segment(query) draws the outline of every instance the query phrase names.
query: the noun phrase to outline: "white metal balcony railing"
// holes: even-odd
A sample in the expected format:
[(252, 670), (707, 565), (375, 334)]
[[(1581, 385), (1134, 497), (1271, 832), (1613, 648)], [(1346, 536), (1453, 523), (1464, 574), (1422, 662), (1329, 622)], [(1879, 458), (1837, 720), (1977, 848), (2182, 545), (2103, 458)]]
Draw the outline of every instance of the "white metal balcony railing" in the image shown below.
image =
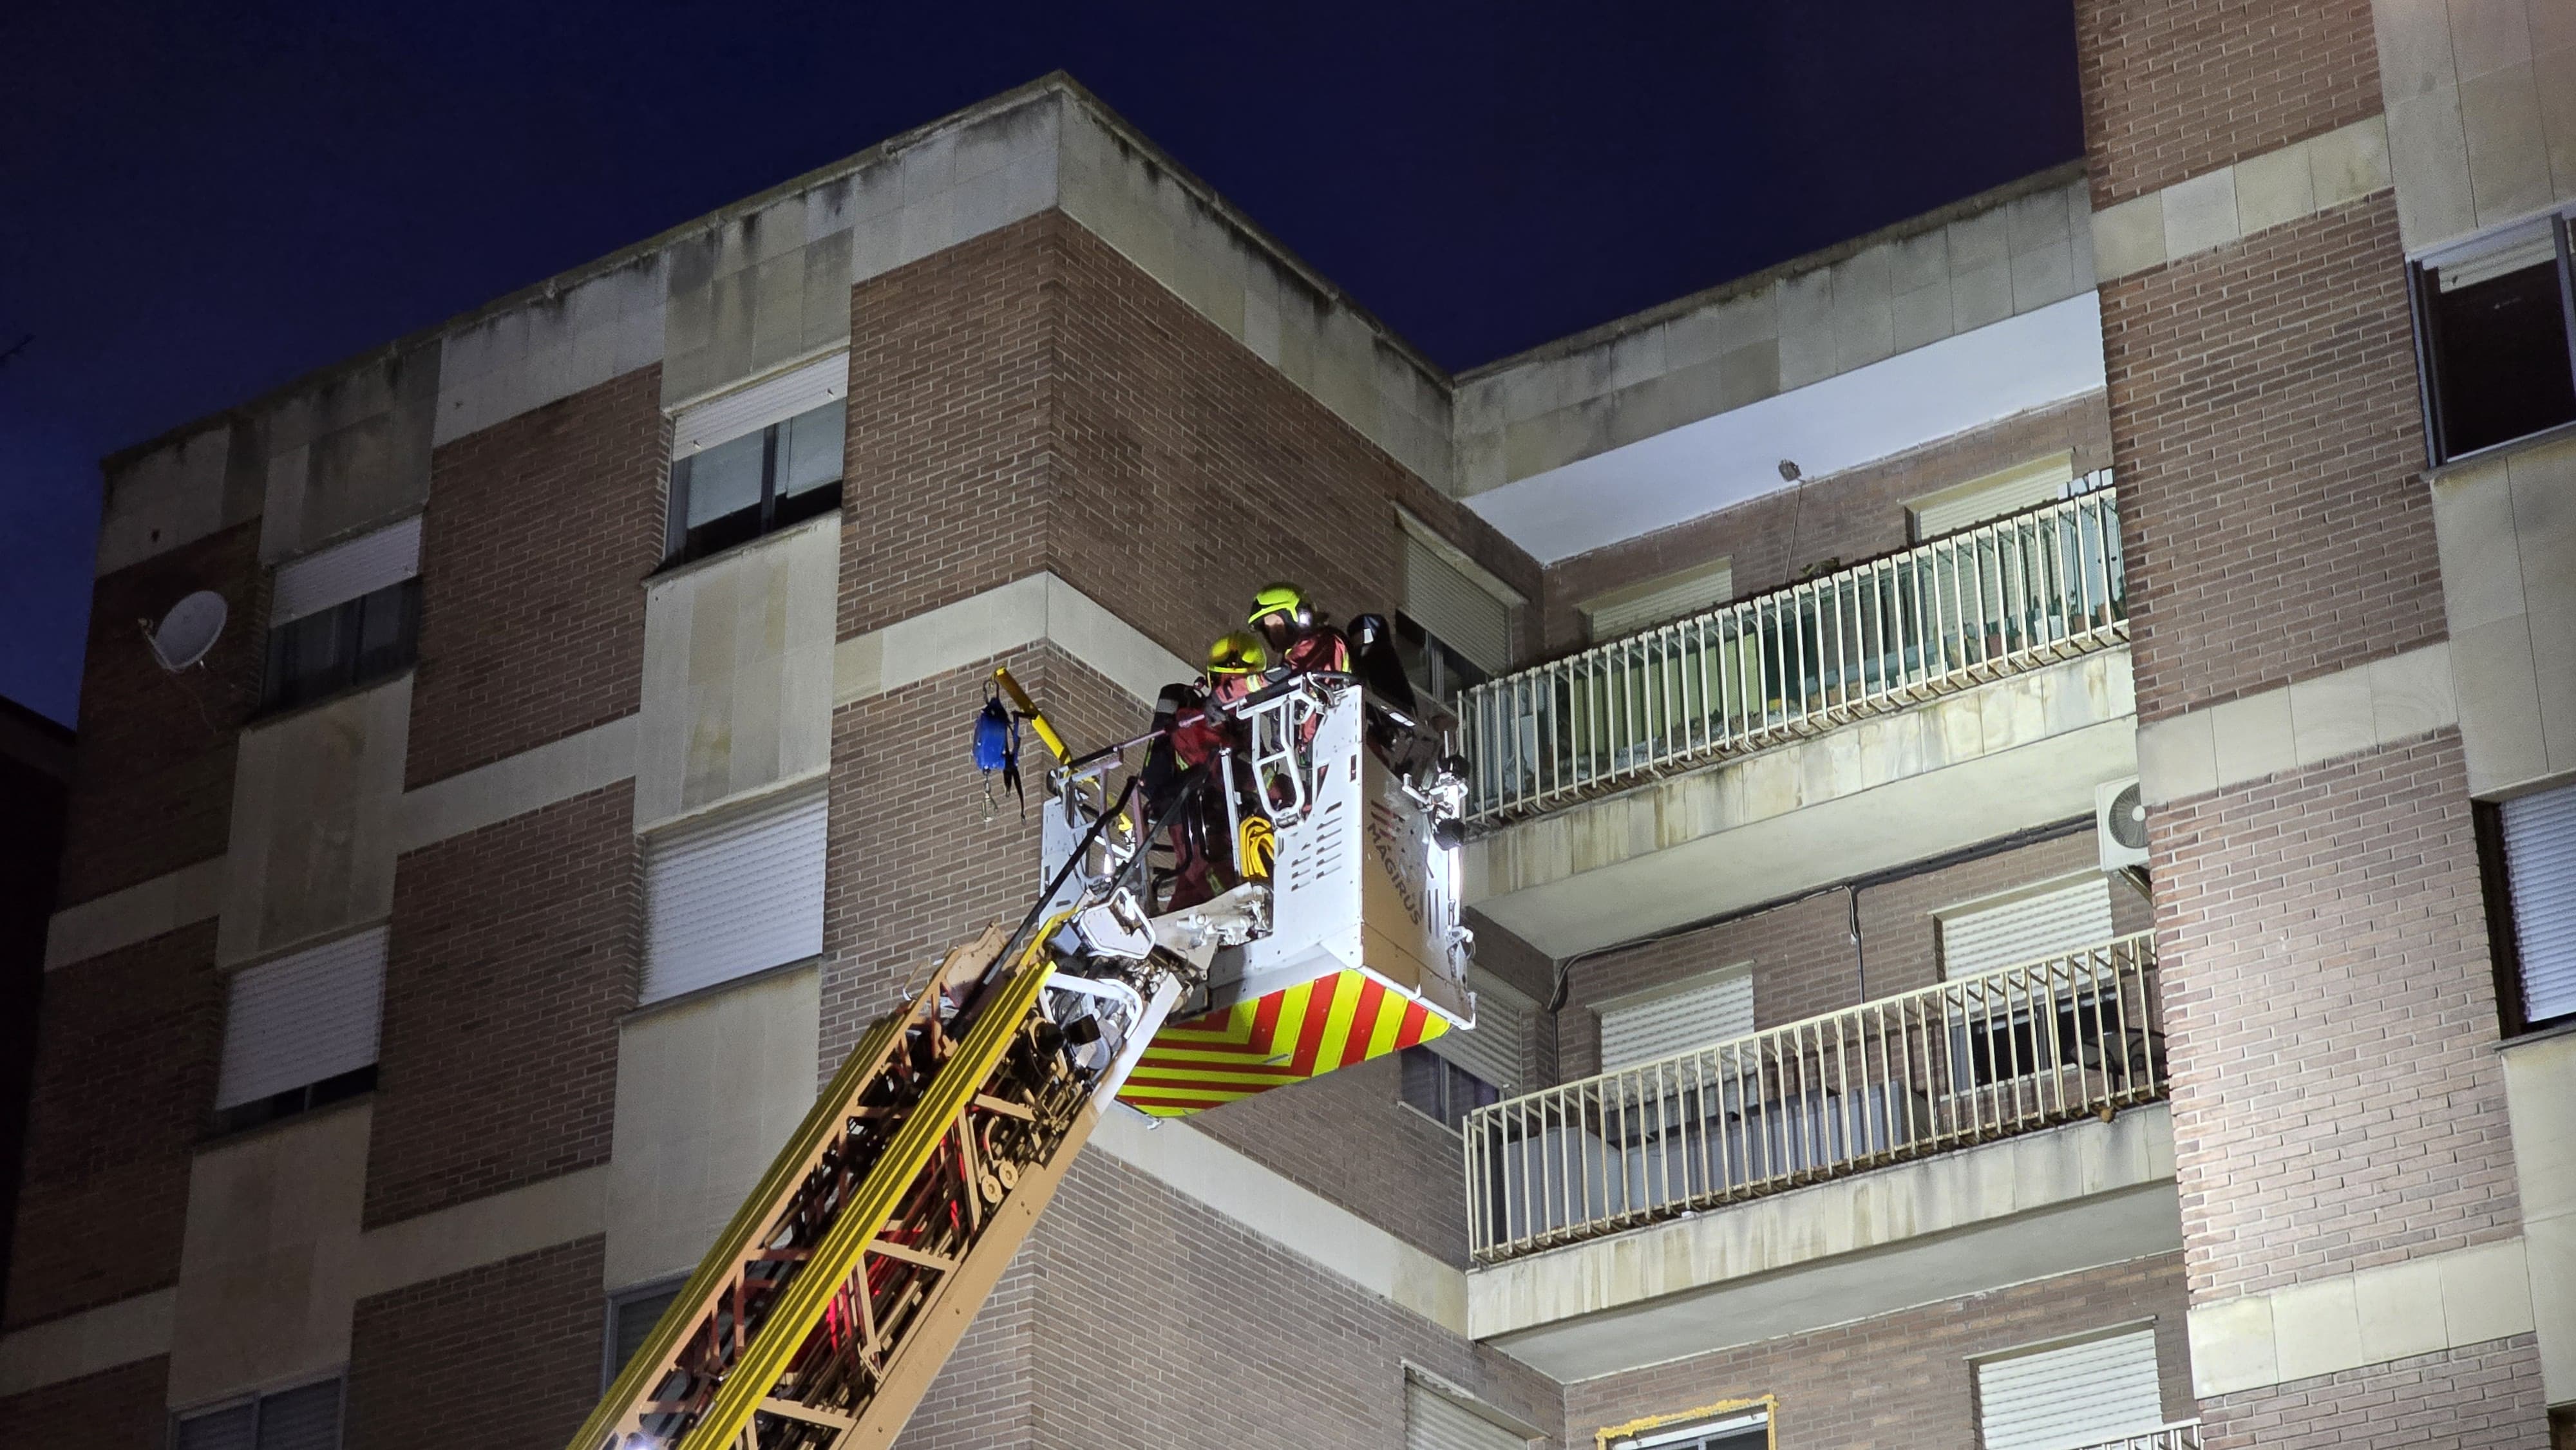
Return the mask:
[(2088, 1444), (2079, 1450), (2201, 1450), (2200, 1421), (2193, 1419), (2173, 1423), (2125, 1437)]
[(2152, 934), (2139, 932), (2079, 950), (1881, 999), (1478, 1108), (1465, 1125), (1470, 1255), (1487, 1263), (1873, 1167), (2057, 1125), (2163, 1096), (2164, 1066)]
[(1750, 750), (2120, 642), (2128, 635), (2116, 495), (2108, 468), (2081, 479), (2073, 496), (1830, 574), (1683, 619), (1472, 687), (1459, 701), (1461, 744), (1472, 765), (1470, 820), (1498, 820), (1539, 811), (1730, 753)]

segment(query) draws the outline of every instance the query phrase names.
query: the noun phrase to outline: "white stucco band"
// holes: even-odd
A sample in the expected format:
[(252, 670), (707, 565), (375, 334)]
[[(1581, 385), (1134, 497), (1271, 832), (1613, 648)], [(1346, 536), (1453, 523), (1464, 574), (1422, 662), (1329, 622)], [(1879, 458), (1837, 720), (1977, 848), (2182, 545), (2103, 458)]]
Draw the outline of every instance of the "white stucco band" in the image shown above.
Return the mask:
[(881, 694), (984, 660), (1037, 644), (1051, 644), (1114, 683), (1134, 699), (1151, 702), (1164, 684), (1193, 677), (1196, 670), (1084, 593), (1050, 573), (1039, 573), (920, 614), (873, 632), (841, 640), (835, 649), (835, 707)]
[(2196, 1395), (2205, 1397), (2289, 1382), (2531, 1332), (2535, 1323), (2524, 1239), (2518, 1237), (2193, 1307), (2188, 1317)]
[(1901, 1164), (1479, 1269), (1468, 1274), (1470, 1332), (1561, 1380), (1585, 1379), (1980, 1291), (2180, 1248), (2169, 1111), (2161, 1104), (2127, 1112), (2107, 1124), (2090, 1121)]
[(2058, 302), (1475, 494), (1468, 506), (1542, 563), (1551, 563), (1787, 488), (1778, 465), (1792, 459), (1807, 478), (1824, 477), (2106, 386), (2097, 293), (2088, 290)]

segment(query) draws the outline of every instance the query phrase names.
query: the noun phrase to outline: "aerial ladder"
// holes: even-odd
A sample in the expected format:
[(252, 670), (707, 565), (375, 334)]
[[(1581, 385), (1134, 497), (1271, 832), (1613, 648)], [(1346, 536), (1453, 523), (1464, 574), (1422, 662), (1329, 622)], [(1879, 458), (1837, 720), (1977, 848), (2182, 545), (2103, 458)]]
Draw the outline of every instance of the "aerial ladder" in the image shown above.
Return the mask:
[[(1425, 1041), (1474, 1020), (1455, 882), (1462, 765), (1401, 711), (1371, 702), (1352, 676), (1304, 673), (1214, 711), (1231, 743), (1212, 761), (1150, 790), (1129, 756), (1159, 739), (1150, 734), (1075, 758), (1005, 670), (996, 679), (1055, 757), (1043, 822), (1039, 895), (1015, 929), (994, 925), (953, 949), (869, 1030), (573, 1440), (570, 1450), (869, 1450), (891, 1444), (1106, 1112), (1176, 1117)], [(1194, 829), (1225, 846), (1224, 890), (1183, 906), (1161, 899), (1172, 831)]]

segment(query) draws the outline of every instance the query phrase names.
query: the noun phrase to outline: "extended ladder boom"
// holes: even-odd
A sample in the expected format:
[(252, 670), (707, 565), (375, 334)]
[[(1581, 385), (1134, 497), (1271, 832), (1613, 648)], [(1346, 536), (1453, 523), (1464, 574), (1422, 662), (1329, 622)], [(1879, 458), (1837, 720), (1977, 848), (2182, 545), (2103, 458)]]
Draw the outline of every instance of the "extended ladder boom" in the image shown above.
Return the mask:
[(918, 997), (874, 1025), (574, 1440), (573, 1450), (873, 1447), (891, 1442), (1043, 1208), (1118, 1084), (1180, 990), (1168, 977), (1149, 996), (1122, 982), (1056, 978), (1044, 944), (1059, 922), (1050, 921), (995, 971), (1000, 927), (953, 951)]

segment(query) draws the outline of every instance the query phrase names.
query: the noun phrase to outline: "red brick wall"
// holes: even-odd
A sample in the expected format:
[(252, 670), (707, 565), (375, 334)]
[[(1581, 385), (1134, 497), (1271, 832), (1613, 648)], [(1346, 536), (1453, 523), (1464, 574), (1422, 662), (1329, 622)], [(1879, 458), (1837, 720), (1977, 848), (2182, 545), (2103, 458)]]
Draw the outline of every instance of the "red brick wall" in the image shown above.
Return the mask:
[(1253, 1096), (1190, 1119), (1192, 1125), (1430, 1254), (1463, 1269), (1467, 1263), (1462, 1141), (1459, 1135), (1399, 1101), (1399, 1056), (1389, 1055), (1305, 1082)]
[[(1748, 917), (1578, 963), (1557, 1023), (1560, 1072), (1568, 1080), (1599, 1070), (1599, 1002), (1740, 963), (1753, 963), (1757, 1025), (1765, 1028), (1857, 1004), (1865, 966), (1868, 995), (1874, 999), (1913, 990), (1941, 981), (1935, 912), (1985, 895), (2096, 868), (2099, 848), (2090, 829), (1866, 887), (1858, 893), (1862, 940), (1857, 960), (1850, 936), (1850, 900), (1840, 887)], [(2109, 883), (2116, 932), (2143, 931), (2151, 925), (2150, 909), (2134, 889), (2116, 878)]]
[(2197, 1299), (2255, 1292), (2514, 1235), (2520, 1223), (2501, 1066), (2493, 1050), (2497, 1020), (2459, 735), (2451, 732), (2158, 809), (2150, 819), (2168, 1033), (2177, 1167), (2192, 1291)]
[(561, 1450), (599, 1397), (606, 1301), (601, 1287), (604, 1238), (591, 1237), (362, 1299), (354, 1310), (342, 1444), (350, 1450), (404, 1450), (427, 1445), (473, 1446), (480, 1450)]
[(1121, 1450), (1136, 1446), (1223, 1446), (1233, 1450), (1309, 1450), (1318, 1446), (1389, 1447), (1403, 1443), (1403, 1364), (1411, 1362), (1554, 1434), (1560, 1425), (1555, 1384), (1496, 1350), (1474, 1346), (1243, 1229), (1239, 1224), (1096, 1152), (1078, 1160), (1035, 1234), (1039, 1268), (1033, 1442), (1041, 1445)]
[(2105, 344), (2129, 576), (2136, 686), (2141, 721), (2347, 667), (2443, 637), (2445, 624), (2429, 493), (2418, 476), (2424, 457), (2393, 193), (2383, 193), (2109, 285), (2103, 289)]
[(640, 369), (437, 448), (422, 544), (423, 616), (406, 770), (411, 789), (632, 713), (639, 707), (644, 612), (643, 578), (656, 567), (662, 548), (668, 447), (657, 366)]
[(167, 1358), (153, 1357), (0, 1399), (0, 1424), (8, 1425), (10, 1444), (59, 1450), (162, 1450), (169, 1442), (169, 1422), (165, 1410)]
[(2178, 1256), (2168, 1254), (2045, 1279), (1806, 1333), (1684, 1358), (1642, 1370), (1578, 1382), (1565, 1387), (1566, 1450), (1593, 1450), (1595, 1431), (1645, 1417), (1677, 1413), (1724, 1400), (1776, 1395), (1775, 1442), (1805, 1450), (1845, 1446), (1973, 1446), (1978, 1443), (1971, 1357), (2153, 1318), (2166, 1415), (2178, 1419), (2192, 1414), (2184, 1297)]
[[(1014, 927), (1039, 889), (1038, 805), (1043, 796), (1045, 748), (1024, 734), (1023, 769), (1030, 795), (1027, 811), (994, 779), (994, 817), (985, 821), (986, 788), (969, 754), (970, 727), (983, 699), (992, 664), (979, 663), (846, 706), (834, 718), (818, 1073), (827, 1080), (873, 1020), (894, 1005), (906, 983), (919, 984), (931, 962), (993, 920)], [(1149, 711), (1102, 678), (1049, 647), (1015, 652), (1005, 662), (1070, 741), (1098, 743), (1142, 729)]]
[(2200, 1402), (2205, 1450), (2316, 1450), (2360, 1444), (2434, 1444), (2466, 1450), (2542, 1446), (2547, 1438), (2536, 1340), (2526, 1334), (2460, 1349), (2412, 1357), (2282, 1385), (2221, 1396)]
[(192, 1156), (206, 1125), (221, 1051), (222, 985), (214, 967), (215, 923), (209, 920), (47, 974), (28, 1112), (28, 1135), (4, 1321), (10, 1327), (46, 1320), (177, 1282)]
[(1848, 565), (1912, 543), (1905, 505), (1911, 499), (2055, 452), (2071, 450), (2078, 473), (2109, 465), (2112, 456), (2106, 395), (2097, 392), (2029, 412), (1868, 465), (1800, 484), (1694, 520), (1563, 560), (1545, 570), (1545, 652), (1569, 652), (1589, 643), (1578, 606), (1604, 592), (1728, 557), (1737, 598), (1784, 587), (1808, 567), (1832, 558)]
[(939, 1372), (896, 1443), (900, 1450), (980, 1450), (1031, 1443), (1036, 1412), (1031, 1400), (1038, 1319), (1038, 1248), (1026, 1241)]
[(398, 861), (365, 1216), (370, 1227), (605, 1162), (610, 1148), (619, 1016), (633, 1007), (637, 994), (641, 891), (630, 782), (621, 782), (407, 854)]
[[(248, 521), (103, 577), (96, 584), (90, 616), (79, 733), (57, 899), (69, 906), (221, 854), (227, 849), (237, 730), (256, 702), (265, 648), (266, 578), (257, 561), (258, 520)], [(175, 676), (158, 666), (136, 621), (160, 619), (177, 600), (201, 588), (221, 594), (230, 610), (226, 626), (203, 665)]]
[(2375, 114), (2383, 106), (2369, 0), (2077, 0), (2075, 11), (2085, 126), (2095, 205), (2100, 208)]
[(1337, 617), (1394, 607), (1402, 583), (1393, 502), (1402, 502), (1535, 597), (1536, 565), (1463, 508), (1414, 478), (1312, 398), (1079, 225), (1050, 212), (868, 281), (856, 288), (840, 630), (847, 637), (1049, 567), (1187, 660), (1241, 620), (1252, 590), (1273, 577), (1300, 581)]

